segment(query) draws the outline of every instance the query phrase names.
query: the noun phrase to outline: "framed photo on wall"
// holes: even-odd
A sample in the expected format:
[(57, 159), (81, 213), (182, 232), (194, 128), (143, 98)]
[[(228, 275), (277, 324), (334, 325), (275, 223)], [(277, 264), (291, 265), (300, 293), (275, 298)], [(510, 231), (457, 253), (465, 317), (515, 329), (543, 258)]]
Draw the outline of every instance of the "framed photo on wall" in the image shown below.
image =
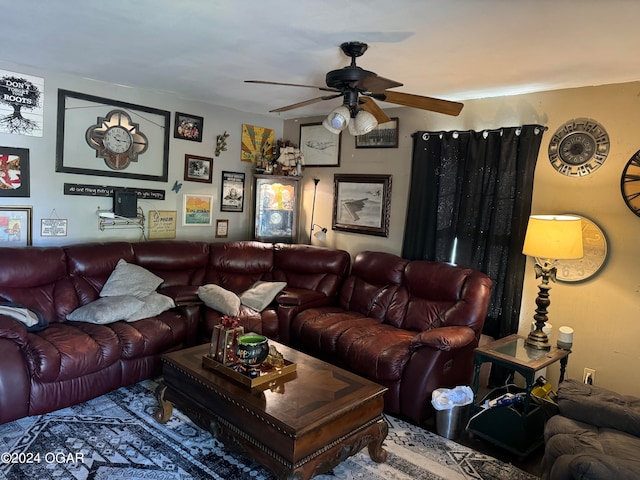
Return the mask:
[(227, 219), (218, 219), (220, 220), (216, 220), (216, 230), (215, 237), (218, 238), (227, 238), (228, 236), (228, 230), (229, 220)]
[(231, 172), (222, 171), (220, 210), (224, 212), (243, 212), (244, 196), (244, 188), (245, 174), (243, 173)]
[(0, 206), (0, 245), (5, 246), (28, 246), (32, 245), (32, 206)]
[(335, 174), (334, 179), (333, 229), (342, 231), (388, 237), (389, 229), (392, 175)]
[(195, 194), (184, 194), (183, 203), (183, 226), (212, 226), (212, 214), (213, 196), (211, 195)]
[(189, 154), (185, 154), (184, 177), (184, 181), (190, 181), (208, 183), (212, 183), (213, 158), (193, 155)]
[(175, 112), (174, 133), (174, 138), (198, 142), (202, 142), (203, 121), (204, 121), (203, 117), (187, 114), (185, 113)]
[(398, 129), (399, 119), (396, 117), (390, 119), (391, 121), (380, 124), (373, 130), (363, 135), (355, 136), (355, 148), (398, 148)]
[(320, 123), (312, 123), (300, 125), (300, 149), (304, 157), (304, 163), (305, 167), (340, 167), (340, 153), (342, 132), (338, 135), (331, 133)]
[(30, 197), (29, 149), (6, 147), (0, 147), (0, 197)]

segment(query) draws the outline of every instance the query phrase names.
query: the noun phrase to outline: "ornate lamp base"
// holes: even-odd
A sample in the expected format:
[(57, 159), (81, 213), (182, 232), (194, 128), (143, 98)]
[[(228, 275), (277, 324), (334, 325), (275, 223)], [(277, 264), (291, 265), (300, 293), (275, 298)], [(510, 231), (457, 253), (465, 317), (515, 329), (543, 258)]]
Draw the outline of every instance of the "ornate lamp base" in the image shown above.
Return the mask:
[(545, 263), (544, 267), (536, 264), (536, 277), (542, 277), (542, 282), (538, 285), (539, 291), (536, 301), (537, 308), (533, 317), (536, 322), (536, 327), (534, 331), (530, 332), (525, 342), (525, 346), (543, 350), (550, 350), (550, 346), (547, 334), (543, 330), (548, 318), (547, 313), (547, 309), (550, 304), (549, 295), (550, 286), (549, 285), (549, 279), (555, 280), (556, 268)]

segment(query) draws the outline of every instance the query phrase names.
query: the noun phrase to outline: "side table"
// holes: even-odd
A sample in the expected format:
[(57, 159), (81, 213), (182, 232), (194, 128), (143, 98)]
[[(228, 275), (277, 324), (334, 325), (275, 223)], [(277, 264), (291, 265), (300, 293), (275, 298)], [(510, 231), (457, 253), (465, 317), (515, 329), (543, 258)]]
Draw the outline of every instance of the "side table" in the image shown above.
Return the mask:
[[(525, 337), (514, 334), (475, 349), (474, 354), (475, 369), (473, 387), (474, 394), (473, 415), (467, 427), (468, 431), (521, 457), (525, 457), (543, 443), (543, 430), (547, 415), (541, 405), (531, 403), (531, 393), (535, 383), (535, 372), (560, 361), (560, 383), (564, 379), (570, 351), (553, 347), (549, 350), (541, 350), (525, 346)], [(482, 409), (478, 395), (480, 368), (485, 361), (522, 374), (525, 381), (524, 403), (488, 409)], [(507, 393), (505, 389), (495, 389), (496, 396), (502, 393)]]

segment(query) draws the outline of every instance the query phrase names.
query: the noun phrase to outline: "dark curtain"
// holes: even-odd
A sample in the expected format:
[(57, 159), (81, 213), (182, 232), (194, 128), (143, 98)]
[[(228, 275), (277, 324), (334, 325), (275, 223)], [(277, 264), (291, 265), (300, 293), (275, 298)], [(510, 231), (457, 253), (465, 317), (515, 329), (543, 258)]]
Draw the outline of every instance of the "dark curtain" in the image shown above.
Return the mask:
[[(480, 132), (415, 132), (410, 191), (402, 256), (408, 259), (420, 259), (451, 262), (482, 271), (494, 281), (491, 301), (483, 333), (498, 339), (517, 332), (526, 257), (521, 252), (531, 206), (534, 171), (543, 133), (547, 129), (539, 125), (527, 125)], [(451, 256), (456, 241), (455, 260)]]

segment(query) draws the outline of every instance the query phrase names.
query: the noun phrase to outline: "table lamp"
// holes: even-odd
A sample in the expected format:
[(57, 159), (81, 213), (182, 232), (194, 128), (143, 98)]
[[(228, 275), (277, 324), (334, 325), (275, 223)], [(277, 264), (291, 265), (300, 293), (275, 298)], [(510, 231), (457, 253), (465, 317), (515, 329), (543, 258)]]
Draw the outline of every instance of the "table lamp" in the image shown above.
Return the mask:
[(549, 351), (550, 347), (547, 335), (543, 330), (548, 318), (547, 309), (550, 304), (549, 295), (549, 280), (556, 281), (557, 260), (583, 258), (582, 222), (580, 217), (565, 215), (532, 215), (529, 219), (522, 252), (526, 255), (534, 257), (536, 261), (535, 270), (537, 278), (542, 277), (536, 302), (537, 308), (533, 317), (536, 323), (536, 328), (530, 332), (525, 342), (526, 346)]

